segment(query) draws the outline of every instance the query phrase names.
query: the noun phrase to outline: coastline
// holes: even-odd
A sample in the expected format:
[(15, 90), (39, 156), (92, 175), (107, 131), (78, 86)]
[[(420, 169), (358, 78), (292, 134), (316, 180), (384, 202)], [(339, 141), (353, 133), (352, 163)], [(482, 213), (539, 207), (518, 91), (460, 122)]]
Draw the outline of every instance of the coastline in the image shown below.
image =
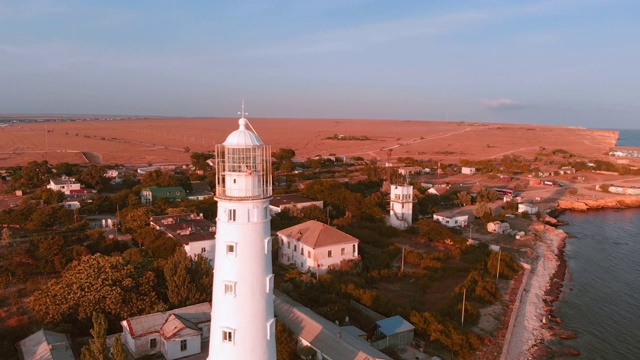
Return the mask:
[(548, 225), (537, 223), (529, 227), (536, 241), (536, 256), (531, 265), (531, 271), (527, 280), (523, 283), (519, 306), (514, 306), (515, 316), (509, 339), (505, 339), (505, 350), (502, 358), (509, 360), (514, 359), (540, 358), (546, 356), (552, 349), (546, 345), (546, 341), (554, 338), (558, 330), (555, 326), (550, 326), (547, 319), (554, 317), (553, 305), (560, 295), (566, 272), (566, 262), (564, 258), (564, 250), (565, 240), (568, 236), (565, 232)]

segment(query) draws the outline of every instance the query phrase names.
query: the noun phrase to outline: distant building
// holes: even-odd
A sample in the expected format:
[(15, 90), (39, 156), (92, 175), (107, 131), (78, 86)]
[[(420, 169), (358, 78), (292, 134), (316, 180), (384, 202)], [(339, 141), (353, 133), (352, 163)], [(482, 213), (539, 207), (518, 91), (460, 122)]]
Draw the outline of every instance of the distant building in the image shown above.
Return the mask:
[(398, 169), (398, 173), (403, 176), (405, 176), (413, 174), (422, 174), (424, 170), (422, 167), (416, 166), (412, 166), (410, 167), (399, 167)]
[(537, 205), (532, 204), (528, 203), (522, 203), (518, 204), (518, 213), (521, 213), (526, 212), (529, 214), (533, 214), (537, 213), (539, 209)]
[(203, 200), (210, 197), (213, 197), (213, 193), (210, 186), (208, 185), (206, 181), (191, 181), (192, 190), (187, 194), (187, 198), (191, 200)]
[(68, 201), (66, 200), (62, 203), (65, 208), (69, 210), (75, 210), (80, 208), (81, 206), (79, 201), (71, 200)]
[(179, 201), (186, 198), (186, 194), (185, 190), (181, 187), (160, 187), (150, 186), (152, 187), (143, 188), (141, 192), (141, 200), (142, 204), (148, 205), (152, 205), (154, 201), (158, 199), (163, 198), (169, 201)]
[(281, 230), (277, 234), (280, 242), (278, 260), (285, 264), (295, 264), (298, 269), (302, 271), (309, 270), (323, 275), (329, 267), (338, 265), (344, 260), (351, 260), (359, 258), (358, 246), (360, 241), (356, 238), (332, 227), (314, 220)]
[(468, 222), (468, 215), (456, 215), (441, 213), (433, 213), (433, 220), (439, 222), (443, 225), (450, 227), (463, 227), (467, 226)]
[(134, 358), (161, 353), (168, 360), (172, 360), (200, 353), (202, 349), (202, 342), (208, 340), (210, 335), (210, 328), (211, 304), (207, 302), (173, 310), (134, 317), (121, 321), (123, 331), (121, 339)]
[(301, 209), (310, 206), (315, 205), (323, 209), (323, 201), (318, 201), (307, 198), (293, 194), (286, 194), (284, 195), (274, 195), (270, 201), (270, 208), (271, 214), (275, 214), (279, 213), (286, 208), (293, 209)]
[(464, 174), (472, 175), (476, 173), (476, 168), (472, 167), (462, 167), (461, 169), (461, 173)]
[(413, 185), (404, 184), (402, 185), (390, 185), (390, 207), (389, 224), (394, 227), (400, 229), (406, 229), (412, 225), (413, 207)]
[(20, 341), (16, 345), (21, 360), (76, 360), (68, 338), (66, 334), (49, 331), (41, 329), (41, 330)]
[(59, 178), (51, 179), (49, 183), (46, 187), (52, 190), (57, 191), (61, 191), (66, 194), (70, 194), (72, 190), (81, 190), (81, 184), (75, 181), (75, 179), (67, 176), (63, 175)]
[(493, 233), (502, 234), (506, 233), (511, 230), (510, 229), (510, 225), (506, 222), (495, 221), (487, 223), (487, 229), (488, 231)]
[(199, 254), (209, 259), (212, 266), (215, 256), (215, 224), (205, 219), (200, 215), (192, 214), (177, 214), (175, 215), (152, 216), (150, 223), (151, 227), (163, 231), (169, 236), (181, 242), (187, 254), (193, 257)]

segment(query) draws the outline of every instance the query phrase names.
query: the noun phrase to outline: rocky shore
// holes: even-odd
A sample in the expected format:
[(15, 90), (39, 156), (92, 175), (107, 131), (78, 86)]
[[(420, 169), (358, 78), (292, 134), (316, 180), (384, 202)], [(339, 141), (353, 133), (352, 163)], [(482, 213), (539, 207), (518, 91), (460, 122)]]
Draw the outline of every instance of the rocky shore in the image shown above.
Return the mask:
[(621, 195), (617, 196), (598, 198), (582, 198), (578, 197), (574, 198), (563, 198), (558, 201), (558, 208), (560, 209), (580, 211), (586, 211), (596, 209), (614, 209), (633, 208), (640, 207), (640, 196)]

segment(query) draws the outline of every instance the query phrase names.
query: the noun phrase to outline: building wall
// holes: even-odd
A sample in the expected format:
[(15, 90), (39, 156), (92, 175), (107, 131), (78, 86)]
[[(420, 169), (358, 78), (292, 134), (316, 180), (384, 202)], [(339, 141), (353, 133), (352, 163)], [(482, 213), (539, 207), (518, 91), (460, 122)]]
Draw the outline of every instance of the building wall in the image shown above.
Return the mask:
[(194, 258), (199, 254), (204, 256), (204, 257), (208, 258), (212, 266), (214, 265), (215, 253), (215, 239), (209, 240), (195, 241), (183, 246), (188, 255)]
[[(179, 337), (167, 340), (165, 346), (163, 350), (163, 354), (167, 360), (171, 360), (180, 358), (201, 353), (201, 340), (200, 336), (192, 336), (183, 338)], [(185, 350), (181, 350), (181, 341), (185, 339), (187, 345)]]
[[(326, 273), (329, 267), (339, 265), (341, 261), (357, 259), (359, 256), (358, 242), (352, 242), (314, 249), (303, 244), (299, 241), (279, 235), (280, 244), (279, 249), (278, 260), (285, 264), (290, 264), (294, 263), (299, 270), (304, 271), (318, 272), (318, 264), (320, 264), (319, 273), (322, 274)], [(331, 251), (331, 256), (328, 255)]]
[(462, 227), (467, 226), (468, 220), (468, 216), (448, 217), (440, 215), (434, 214), (433, 219), (448, 227), (455, 227), (460, 226)]
[(471, 175), (476, 173), (476, 169), (475, 168), (467, 167), (462, 167), (461, 169), (461, 173), (463, 174), (467, 174)]
[(310, 206), (315, 205), (321, 208), (323, 208), (323, 201), (313, 201), (309, 202), (299, 203), (283, 205), (279, 207), (274, 206), (270, 206), (271, 214), (273, 215), (279, 213), (286, 208), (297, 209), (302, 209), (302, 208)]

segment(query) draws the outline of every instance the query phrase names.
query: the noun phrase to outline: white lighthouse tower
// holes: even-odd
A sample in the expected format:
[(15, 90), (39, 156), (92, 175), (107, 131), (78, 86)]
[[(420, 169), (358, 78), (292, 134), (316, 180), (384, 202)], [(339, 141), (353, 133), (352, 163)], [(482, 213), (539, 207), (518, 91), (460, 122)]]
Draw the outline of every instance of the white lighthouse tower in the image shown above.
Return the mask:
[(412, 185), (407, 184), (397, 185), (391, 185), (390, 202), (390, 211), (389, 224), (394, 227), (401, 229), (406, 229), (412, 225), (413, 199), (413, 189)]
[(245, 117), (243, 105), (238, 129), (231, 133), (222, 145), (216, 145), (216, 199), (218, 203), (216, 243), (209, 354), (208, 360), (276, 360), (274, 305), (269, 203), (272, 193), (271, 166), (271, 151), (269, 146), (264, 145)]

